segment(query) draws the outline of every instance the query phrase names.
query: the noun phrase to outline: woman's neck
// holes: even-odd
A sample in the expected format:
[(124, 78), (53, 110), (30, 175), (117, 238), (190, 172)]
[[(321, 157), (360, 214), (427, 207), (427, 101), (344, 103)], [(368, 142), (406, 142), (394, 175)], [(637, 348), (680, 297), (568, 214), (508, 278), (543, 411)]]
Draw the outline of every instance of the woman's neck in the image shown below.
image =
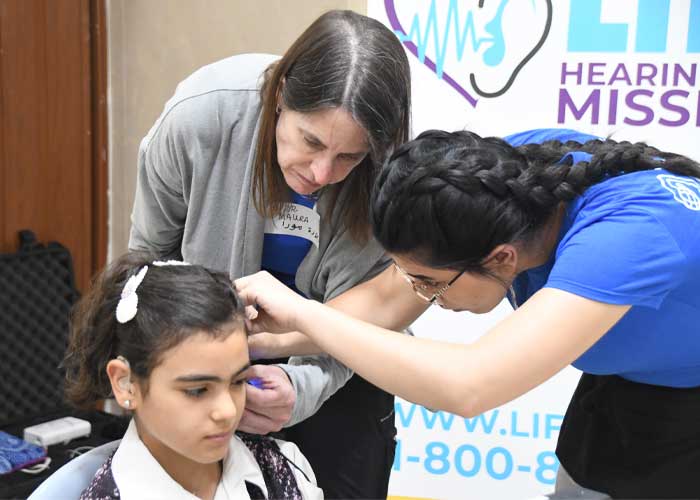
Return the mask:
[(217, 462), (206, 464), (196, 462), (178, 453), (166, 446), (147, 432), (143, 430), (136, 419), (137, 430), (142, 441), (151, 454), (171, 478), (192, 494), (204, 500), (213, 499), (222, 475), (222, 462)]
[(566, 212), (566, 204), (562, 202), (558, 206), (551, 218), (544, 226), (539, 234), (533, 240), (538, 243), (532, 246), (532, 250), (525, 254), (525, 258), (521, 261), (521, 268), (517, 271), (518, 273), (544, 265), (549, 261), (559, 242), (559, 237)]

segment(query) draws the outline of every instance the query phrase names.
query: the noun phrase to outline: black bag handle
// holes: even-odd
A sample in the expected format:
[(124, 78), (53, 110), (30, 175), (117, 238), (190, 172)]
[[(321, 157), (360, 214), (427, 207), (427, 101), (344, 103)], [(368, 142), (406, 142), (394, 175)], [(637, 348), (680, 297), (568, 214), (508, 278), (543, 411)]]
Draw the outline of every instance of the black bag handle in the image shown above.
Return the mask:
[(26, 252), (34, 250), (43, 248), (43, 245), (37, 241), (35, 233), (32, 230), (27, 229), (18, 231), (19, 241), (19, 252)]

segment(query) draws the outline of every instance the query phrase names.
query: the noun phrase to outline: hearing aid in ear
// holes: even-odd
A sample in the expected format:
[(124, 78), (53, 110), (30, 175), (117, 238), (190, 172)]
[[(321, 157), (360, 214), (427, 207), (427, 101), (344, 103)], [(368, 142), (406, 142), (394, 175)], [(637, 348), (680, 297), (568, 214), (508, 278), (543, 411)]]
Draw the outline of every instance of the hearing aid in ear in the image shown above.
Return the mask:
[[(131, 383), (130, 378), (125, 376), (119, 379), (118, 382), (120, 389), (131, 392)], [(122, 361), (130, 370), (130, 365), (127, 359), (122, 356), (117, 356), (116, 360)]]
[(125, 391), (129, 391), (130, 387), (130, 382), (128, 378), (127, 377), (123, 377), (119, 379), (118, 384), (120, 389)]

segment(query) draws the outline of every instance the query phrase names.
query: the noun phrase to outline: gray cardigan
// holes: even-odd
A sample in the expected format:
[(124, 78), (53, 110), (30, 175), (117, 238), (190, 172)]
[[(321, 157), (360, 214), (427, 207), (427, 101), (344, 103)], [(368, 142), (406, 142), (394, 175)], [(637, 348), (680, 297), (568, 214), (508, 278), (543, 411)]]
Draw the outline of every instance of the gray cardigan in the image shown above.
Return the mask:
[[(252, 205), (253, 160), (261, 108), (259, 88), (263, 71), (278, 56), (247, 54), (228, 58), (201, 68), (179, 84), (174, 95), (166, 104), (163, 112), (141, 143), (138, 156), (138, 174), (129, 248), (152, 251), (165, 258), (178, 258), (228, 273), (233, 279), (260, 271), (265, 221)], [(375, 239), (364, 245), (357, 245), (340, 223), (339, 210), (344, 197), (342, 192), (337, 206), (331, 206), (327, 197), (321, 196), (317, 206), (322, 218), (319, 247), (312, 246), (297, 272), (296, 287), (308, 297), (325, 302), (381, 272), (390, 262)], [(291, 358), (289, 365), (283, 365), (297, 391), (297, 400), (289, 426), (314, 414), (325, 400), (346, 383), (353, 372), (329, 356)]]

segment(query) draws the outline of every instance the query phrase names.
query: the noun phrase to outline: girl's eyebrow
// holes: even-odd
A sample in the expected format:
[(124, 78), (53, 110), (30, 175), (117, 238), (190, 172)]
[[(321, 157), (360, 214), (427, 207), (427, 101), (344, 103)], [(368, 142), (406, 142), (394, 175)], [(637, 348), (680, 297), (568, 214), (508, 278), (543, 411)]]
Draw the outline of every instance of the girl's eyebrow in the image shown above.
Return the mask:
[[(175, 381), (178, 382), (222, 382), (222, 378), (218, 376), (214, 375), (202, 374), (192, 374), (188, 375), (184, 375), (176, 378)], [(246, 370), (252, 365), (248, 362), (233, 374), (231, 378), (234, 378), (239, 375)]]

